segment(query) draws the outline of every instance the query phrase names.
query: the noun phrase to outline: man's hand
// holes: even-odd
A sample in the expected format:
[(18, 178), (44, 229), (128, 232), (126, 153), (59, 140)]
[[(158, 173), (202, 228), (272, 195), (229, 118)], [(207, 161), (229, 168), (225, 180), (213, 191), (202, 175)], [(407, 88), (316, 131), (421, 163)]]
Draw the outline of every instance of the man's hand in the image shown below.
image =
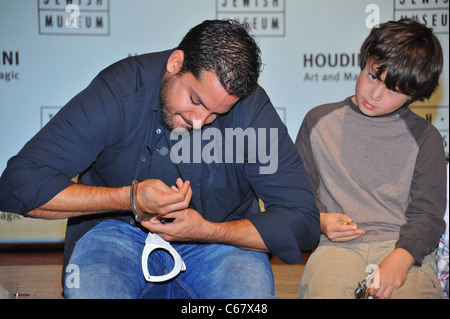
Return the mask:
[[(188, 209), (189, 203), (192, 197), (192, 190), (188, 181), (184, 182), (179, 178), (176, 182), (176, 186), (174, 185), (170, 188), (163, 183), (157, 183), (151, 187), (162, 187), (157, 190), (166, 194), (171, 194), (175, 200), (174, 194), (180, 194), (180, 199), (184, 198), (184, 201), (175, 203), (165, 207), (162, 210), (166, 212), (141, 223), (141, 225), (150, 231), (159, 235), (166, 241), (202, 241), (209, 237), (208, 233), (211, 229), (212, 224), (206, 220), (196, 211), (192, 209)], [(172, 220), (167, 223), (161, 222), (160, 216)], [(187, 200), (187, 206), (183, 205)], [(180, 209), (171, 209), (180, 207)]]
[(196, 211), (188, 208), (183, 210), (166, 214), (164, 218), (171, 219), (171, 221), (166, 223), (161, 222), (156, 216), (148, 220), (141, 222), (141, 225), (150, 231), (159, 235), (165, 240), (170, 242), (173, 241), (185, 241), (204, 242), (208, 242), (213, 228), (213, 223), (206, 220)]
[(340, 242), (349, 241), (364, 235), (364, 230), (358, 228), (356, 224), (353, 224), (353, 220), (348, 216), (344, 214), (336, 213), (320, 213), (320, 222), (321, 232), (327, 236), (331, 241), (336, 242)]
[[(164, 218), (172, 220), (166, 223), (162, 222), (158, 215), (148, 220), (141, 222), (141, 225), (150, 231), (157, 234), (167, 241), (182, 241), (212, 243), (220, 243), (232, 245), (245, 249), (268, 252), (267, 247), (256, 229), (250, 221), (246, 219), (219, 223), (211, 222), (203, 218), (201, 214), (195, 210), (188, 208), (177, 210), (165, 214)], [(178, 179), (176, 185), (171, 187), (172, 192), (185, 192), (184, 189), (188, 185), (180, 179)], [(186, 192), (186, 199), (190, 200), (192, 195), (192, 190)], [(169, 191), (164, 188), (164, 191)]]
[(192, 197), (192, 191), (189, 181), (184, 182), (180, 179), (177, 180), (177, 187), (170, 187), (161, 181), (156, 179), (149, 179), (138, 183), (138, 189), (137, 187), (136, 205), (143, 211), (147, 213), (156, 214), (162, 217), (171, 212), (178, 211), (188, 208)]

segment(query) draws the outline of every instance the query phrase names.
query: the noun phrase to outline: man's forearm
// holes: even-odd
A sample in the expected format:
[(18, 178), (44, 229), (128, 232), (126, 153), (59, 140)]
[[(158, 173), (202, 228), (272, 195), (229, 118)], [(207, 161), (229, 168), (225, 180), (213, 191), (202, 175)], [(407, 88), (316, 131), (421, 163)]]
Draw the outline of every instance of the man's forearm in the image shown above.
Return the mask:
[(40, 207), (28, 212), (28, 216), (37, 218), (48, 219), (60, 219), (84, 215), (95, 214), (114, 211), (124, 211), (131, 210), (130, 203), (130, 186), (114, 188), (90, 186), (78, 184), (74, 184), (63, 190), (48, 202)]
[(254, 250), (256, 251), (269, 252), (259, 233), (252, 223), (248, 220), (244, 219), (244, 220), (233, 221), (215, 224), (215, 230), (212, 234), (211, 241), (215, 242), (214, 241), (226, 243), (234, 245), (244, 249)]
[[(114, 211), (131, 211), (130, 198), (130, 186), (126, 186), (118, 188), (114, 188), (90, 186), (79, 184), (74, 184), (63, 190), (48, 202), (40, 207), (29, 212), (28, 216), (37, 218), (48, 219), (60, 219), (92, 214), (97, 214)], [(206, 229), (200, 234), (196, 234), (192, 237), (182, 238), (185, 240), (198, 240), (208, 242), (225, 243), (237, 246), (246, 249), (261, 251), (268, 251), (267, 247), (253, 224), (248, 220), (233, 221), (220, 223), (206, 222)], [(148, 228), (152, 231), (164, 231), (158, 227), (148, 227), (152, 223), (143, 222), (143, 226)], [(174, 234), (180, 234), (176, 230)], [(164, 225), (167, 227), (171, 223)]]
[(153, 219), (140, 223), (146, 228), (153, 232), (158, 234), (166, 240), (171, 241), (202, 242), (207, 243), (219, 243), (233, 245), (245, 249), (265, 252), (269, 251), (256, 228), (248, 219), (224, 222), (213, 222), (205, 220), (196, 210), (188, 209), (179, 212), (175, 212), (167, 215), (168, 219), (173, 217), (174, 221), (170, 223), (161, 223), (158, 219)]

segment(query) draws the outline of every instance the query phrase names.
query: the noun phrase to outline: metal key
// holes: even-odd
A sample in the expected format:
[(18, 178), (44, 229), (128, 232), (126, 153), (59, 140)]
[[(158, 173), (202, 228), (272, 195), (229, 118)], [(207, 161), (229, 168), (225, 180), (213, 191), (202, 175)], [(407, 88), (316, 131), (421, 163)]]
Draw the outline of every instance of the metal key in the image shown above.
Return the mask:
[[(149, 232), (145, 242), (145, 246), (142, 255), (141, 263), (144, 276), (147, 281), (152, 282), (163, 282), (171, 279), (178, 275), (182, 271), (186, 271), (186, 266), (184, 262), (178, 252), (166, 241), (158, 235), (153, 233)], [(169, 252), (174, 260), (174, 266), (171, 272), (167, 274), (159, 276), (153, 276), (149, 274), (148, 267), (148, 258), (152, 251), (158, 249), (163, 249)]]
[(365, 283), (365, 279), (364, 279), (360, 281), (357, 288), (356, 289), (354, 293), (355, 297), (355, 299), (366, 299), (367, 291), (367, 286)]
[(371, 281), (374, 275), (374, 274), (373, 270), (369, 275), (364, 278), (358, 283), (358, 287), (354, 290), (355, 299), (372, 299), (372, 297), (368, 296), (368, 288), (367, 283)]

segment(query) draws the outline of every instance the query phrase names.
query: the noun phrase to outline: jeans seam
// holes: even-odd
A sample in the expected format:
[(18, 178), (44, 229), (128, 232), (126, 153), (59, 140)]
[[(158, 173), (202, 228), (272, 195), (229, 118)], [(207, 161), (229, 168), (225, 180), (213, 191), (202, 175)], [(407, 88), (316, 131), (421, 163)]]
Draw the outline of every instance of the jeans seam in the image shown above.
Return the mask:
[[(175, 277), (173, 281), (168, 284), (172, 284), (176, 281), (180, 286), (182, 288), (194, 299), (196, 299), (198, 298), (190, 286), (182, 280), (180, 279), (181, 273)], [(167, 267), (166, 271), (167, 273), (169, 272), (172, 267), (171, 266), (172, 263), (174, 267), (174, 262), (172, 258), (167, 253), (166, 259), (166, 263)], [(170, 296), (167, 297), (170, 298)]]
[[(168, 285), (168, 294), (167, 298), (171, 298), (170, 293), (171, 288), (170, 286), (177, 283), (180, 287), (186, 291), (192, 298), (193, 299), (198, 299), (198, 297), (187, 283), (181, 279), (180, 278), (181, 273), (173, 279), (163, 283)], [(173, 262), (171, 257), (167, 254), (165, 258), (165, 268), (157, 275), (163, 275), (169, 273), (172, 267)], [(143, 299), (155, 284), (151, 283), (148, 283), (144, 289), (142, 291), (139, 297), (141, 299)]]

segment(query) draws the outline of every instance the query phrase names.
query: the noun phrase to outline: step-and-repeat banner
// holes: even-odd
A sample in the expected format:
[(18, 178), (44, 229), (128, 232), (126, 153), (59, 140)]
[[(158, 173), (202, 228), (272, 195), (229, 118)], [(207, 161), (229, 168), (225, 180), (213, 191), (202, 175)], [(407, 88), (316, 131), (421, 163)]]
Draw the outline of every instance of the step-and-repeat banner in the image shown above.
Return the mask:
[[(260, 82), (267, 91), (281, 118), (288, 127), (291, 137), (295, 139), (302, 120), (308, 110), (319, 104), (338, 101), (352, 95), (359, 72), (358, 59), (359, 48), (373, 26), (379, 23), (404, 17), (412, 17), (434, 29), (445, 51), (445, 69), (439, 91), (429, 102), (415, 104), (412, 108), (435, 125), (442, 134), (446, 152), (448, 152), (449, 100), (448, 50), (449, 44), (449, 0), (208, 0), (0, 0), (0, 173), (4, 170), (7, 162), (67, 101), (84, 88), (101, 69), (127, 56), (174, 48), (190, 28), (206, 19), (233, 18), (250, 25), (261, 47), (264, 67)], [(65, 221), (34, 220), (6, 212), (0, 212), (0, 243), (29, 242), (60, 242), (64, 239)]]

